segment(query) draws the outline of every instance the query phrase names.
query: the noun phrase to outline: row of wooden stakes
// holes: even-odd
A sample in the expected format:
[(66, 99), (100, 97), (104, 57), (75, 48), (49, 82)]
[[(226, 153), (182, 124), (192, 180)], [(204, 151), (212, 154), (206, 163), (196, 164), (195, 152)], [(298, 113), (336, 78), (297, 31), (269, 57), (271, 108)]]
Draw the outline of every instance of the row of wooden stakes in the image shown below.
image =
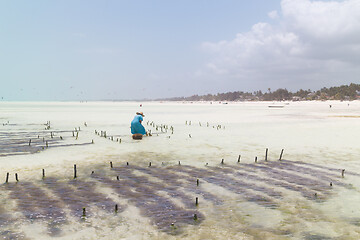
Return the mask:
[[(77, 177), (77, 168), (75, 163), (74, 165), (74, 179), (78, 178)], [(265, 161), (268, 161), (268, 157), (267, 159), (268, 153), (268, 148), (266, 148), (265, 159)], [(283, 155), (284, 149), (282, 149), (280, 154), (279, 161), (281, 161)], [(6, 179), (5, 183), (8, 183), (9, 177), (9, 171), (6, 175)], [(45, 178), (45, 169), (42, 169), (42, 178)], [(345, 169), (342, 169), (341, 173), (342, 177), (344, 177), (345, 171)], [(17, 183), (18, 181), (18, 175), (19, 174), (15, 173), (15, 179)], [(241, 155), (239, 155), (238, 158), (237, 163), (240, 163), (241, 159)], [(225, 164), (225, 160), (223, 158), (221, 161), (221, 164)], [(113, 168), (113, 164), (110, 160), (110, 168)], [(147, 166), (151, 167), (152, 166), (152, 162), (149, 162), (149, 165)], [(257, 163), (257, 157), (255, 157), (255, 163)], [(178, 165), (181, 165), (181, 161), (178, 161)], [(197, 179), (197, 185), (199, 185), (199, 179)], [(129, 162), (126, 162), (126, 165), (129, 166)], [(204, 165), (208, 166), (208, 162)], [(164, 165), (164, 162), (162, 162), (162, 165)], [(94, 171), (92, 171), (92, 174), (94, 174)], [(93, 144), (93, 141), (92, 142)]]

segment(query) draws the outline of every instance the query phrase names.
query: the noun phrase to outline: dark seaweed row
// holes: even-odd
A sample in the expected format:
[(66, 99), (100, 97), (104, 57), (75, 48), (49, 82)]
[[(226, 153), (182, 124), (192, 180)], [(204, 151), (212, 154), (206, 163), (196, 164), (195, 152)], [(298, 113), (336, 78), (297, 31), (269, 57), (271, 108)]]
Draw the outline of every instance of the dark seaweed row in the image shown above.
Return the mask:
[[(226, 168), (231, 168), (230, 170), (234, 172), (233, 174), (241, 179), (249, 179), (256, 182), (261, 182), (273, 186), (281, 187), (288, 190), (298, 192), (304, 197), (308, 199), (309, 200), (324, 199), (326, 195), (322, 195), (317, 193), (317, 192), (307, 188), (308, 187), (298, 185), (293, 183), (291, 183), (268, 176), (266, 177), (262, 177), (258, 175), (257, 174), (256, 176), (254, 172), (249, 173), (248, 169), (239, 167), (231, 166), (222, 166)], [(317, 197), (315, 196), (318, 195)]]
[[(59, 144), (65, 137), (57, 135), (60, 133), (70, 133), (73, 131), (42, 131), (40, 132), (4, 132), (0, 132), (0, 157), (12, 155), (17, 155), (30, 154), (38, 152), (44, 150), (49, 147), (63, 147), (76, 146), (89, 144), (91, 143), (73, 144)], [(75, 136), (75, 133), (72, 134)]]
[(284, 163), (280, 162), (270, 162), (266, 164), (270, 167), (275, 167), (279, 169), (293, 171), (298, 173), (312, 176), (325, 181), (328, 183), (332, 182), (332, 183), (337, 185), (340, 186), (347, 187), (350, 185), (341, 182), (335, 179), (339, 179), (341, 175), (341, 174), (340, 170), (338, 174), (331, 173), (333, 172), (328, 172), (322, 171), (307, 167), (296, 165), (289, 162)]
[(10, 195), (11, 198), (17, 200), (17, 210), (23, 213), (26, 218), (31, 221), (38, 220), (46, 220), (48, 223), (48, 228), (50, 235), (57, 235), (61, 231), (58, 227), (66, 222), (66, 217), (63, 211), (63, 207), (61, 203), (57, 200), (51, 198), (40, 188), (29, 182), (20, 182), (18, 183), (10, 183), (5, 185), (5, 188), (11, 192)]
[[(180, 187), (188, 192), (192, 192), (197, 195), (202, 196), (206, 200), (213, 202), (215, 204), (219, 204), (223, 202), (219, 197), (200, 188), (195, 187), (196, 179), (192, 176), (180, 176), (175, 173), (171, 171), (165, 171), (161, 168), (147, 168), (136, 166), (131, 166), (128, 168), (137, 170), (157, 178), (161, 180), (167, 184), (162, 188), (168, 190), (169, 194), (175, 196), (180, 193), (176, 190)], [(193, 199), (191, 204), (193, 206)], [(171, 191), (174, 189), (176, 191)], [(182, 181), (178, 181), (181, 179)]]
[[(335, 168), (324, 166), (311, 163), (304, 162), (300, 161), (292, 161), (286, 160), (287, 163), (291, 163), (297, 165), (306, 165), (312, 167), (318, 168), (324, 170), (335, 172), (339, 174), (340, 174), (343, 169), (337, 168)], [(347, 174), (355, 176), (360, 176), (360, 174), (350, 171), (346, 171), (346, 175)]]
[[(201, 185), (205, 181), (228, 190), (239, 195), (240, 199), (258, 204), (265, 207), (277, 208), (283, 197), (281, 191), (274, 190), (273, 186), (281, 187), (288, 190), (299, 192), (308, 200), (325, 200), (332, 192), (329, 183), (329, 179), (338, 186), (347, 186), (336, 180), (332, 179), (338, 177), (331, 172), (314, 170), (310, 167), (286, 161), (287, 162), (265, 162), (254, 164), (237, 164), (232, 166), (224, 164), (213, 167), (198, 168), (186, 165), (179, 165), (164, 167), (145, 167), (129, 165), (111, 168), (111, 171), (105, 170), (100, 174), (91, 173), (93, 181), (87, 182), (78, 179), (69, 181), (60, 181), (54, 178), (47, 177), (37, 184), (26, 182), (9, 183), (2, 186), (3, 190), (11, 191), (9, 197), (17, 201), (17, 211), (22, 212), (26, 219), (33, 221), (40, 220), (48, 221), (49, 235), (58, 235), (61, 231), (59, 227), (67, 222), (64, 208), (70, 209), (70, 214), (79, 219), (83, 217), (83, 208), (87, 208), (86, 217), (93, 217), (93, 207), (110, 213), (114, 212), (115, 203), (105, 195), (96, 191), (97, 184), (113, 189), (119, 196), (138, 208), (143, 216), (148, 217), (159, 230), (172, 234), (180, 233), (182, 226), (198, 224), (204, 220), (204, 215), (198, 211), (194, 197), (198, 196), (215, 204), (221, 204), (222, 200), (216, 194), (207, 192)], [(178, 199), (184, 207), (179, 206), (171, 199)], [(43, 189), (48, 189), (56, 198), (52, 198)], [(7, 212), (0, 214), (0, 220), (7, 217)], [(126, 206), (118, 206), (118, 212), (123, 211)], [(196, 179), (200, 180), (200, 185), (197, 184)], [(151, 181), (152, 177), (158, 181)], [(160, 193), (166, 193), (165, 197)], [(136, 173), (141, 171), (141, 175)]]
[[(2, 186), (3, 191), (4, 190), (10, 191), (10, 198), (16, 200), (17, 204), (16, 210), (22, 213), (26, 219), (31, 221), (42, 220), (46, 221), (48, 224), (48, 232), (52, 237), (61, 233), (60, 226), (68, 222), (63, 208), (69, 208), (72, 215), (78, 218), (84, 217), (82, 210), (84, 208), (90, 208), (94, 206), (108, 212), (114, 212), (114, 210), (116, 203), (104, 195), (95, 191), (93, 183), (74, 180), (67, 182), (61, 182), (54, 178), (45, 178), (42, 182), (41, 186), (50, 190), (56, 197), (55, 199), (48, 195), (41, 187), (37, 186), (30, 182), (25, 182), (9, 183)], [(117, 212), (121, 212), (126, 207), (117, 205)], [(0, 214), (0, 221), (2, 216), (6, 219), (9, 219), (6, 212), (5, 214)], [(88, 210), (85, 217), (90, 217), (93, 215)], [(7, 221), (1, 221), (3, 226)]]
[[(114, 206), (117, 204), (104, 195), (95, 191), (94, 185), (90, 183), (77, 180), (72, 180), (68, 182), (61, 182), (54, 178), (45, 178), (43, 182), (45, 187), (52, 191), (52, 193), (56, 195), (71, 211), (72, 215), (79, 218), (83, 216), (82, 209), (84, 208), (88, 208), (92, 205), (104, 210), (110, 212), (114, 211)], [(119, 211), (123, 211), (123, 206), (119, 207)], [(87, 216), (92, 216), (91, 213), (87, 213)]]
[[(202, 221), (204, 216), (194, 208), (190, 209), (185, 209), (175, 204), (168, 198), (158, 195), (157, 192), (162, 190), (158, 184), (150, 182), (148, 178), (141, 176), (137, 176), (125, 169), (116, 168), (115, 170), (119, 177), (119, 180), (118, 180), (96, 174), (91, 175), (93, 178), (111, 188), (122, 198), (127, 199), (129, 203), (134, 205), (139, 208), (142, 215), (151, 219), (155, 226), (162, 231), (169, 233), (174, 233), (174, 227), (175, 226), (179, 226), (191, 224), (196, 224)], [(194, 220), (194, 213), (197, 217), (197, 220)]]
[(316, 180), (318, 179), (309, 178), (295, 174), (285, 171), (278, 170), (273, 168), (258, 164), (243, 164), (241, 165), (245, 168), (257, 169), (266, 174), (267, 176), (268, 177), (286, 182), (292, 184), (305, 187), (310, 189), (316, 192), (321, 192), (325, 194), (329, 194), (329, 190), (333, 189), (331, 188), (329, 184), (322, 181)]
[(229, 178), (226, 174), (219, 172), (215, 171), (211, 171), (204, 169), (194, 168), (189, 166), (183, 165), (185, 166), (178, 166), (172, 167), (174, 171), (188, 174), (192, 176), (196, 176), (202, 180), (217, 185), (237, 194), (241, 195), (241, 197), (247, 201), (254, 202), (260, 205), (273, 208), (277, 207), (277, 203), (270, 198), (264, 195), (254, 193), (248, 190), (249, 189), (256, 191), (260, 191), (259, 188), (262, 188), (264, 194), (280, 197), (282, 194), (271, 189), (267, 189), (254, 185), (247, 184), (241, 181), (235, 180), (237, 179)]

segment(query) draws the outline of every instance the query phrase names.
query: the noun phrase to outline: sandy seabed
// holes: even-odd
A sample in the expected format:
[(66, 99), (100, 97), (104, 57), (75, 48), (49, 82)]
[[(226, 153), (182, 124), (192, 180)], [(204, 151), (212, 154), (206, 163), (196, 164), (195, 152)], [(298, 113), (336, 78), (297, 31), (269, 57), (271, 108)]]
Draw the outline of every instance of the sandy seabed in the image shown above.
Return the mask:
[[(235, 103), (181, 102), (0, 102), (0, 174), (4, 183), (9, 172), (8, 182), (0, 185), (0, 225), (1, 237), (5, 239), (243, 239), (360, 239), (360, 169), (359, 158), (360, 102), (327, 101), (323, 102), (239, 102)], [(140, 141), (131, 139), (130, 123), (136, 111), (143, 111), (145, 115), (143, 126), (153, 134)], [(74, 180), (74, 164), (76, 164), (76, 177)], [(282, 161), (278, 161), (283, 148)]]

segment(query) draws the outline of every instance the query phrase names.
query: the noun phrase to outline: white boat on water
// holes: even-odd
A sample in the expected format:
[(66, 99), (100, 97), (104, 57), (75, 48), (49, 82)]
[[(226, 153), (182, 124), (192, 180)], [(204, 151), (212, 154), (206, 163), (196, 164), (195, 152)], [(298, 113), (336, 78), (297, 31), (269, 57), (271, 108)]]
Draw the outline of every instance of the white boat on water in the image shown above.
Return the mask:
[(270, 105), (267, 107), (272, 108), (283, 108), (286, 106), (282, 105)]

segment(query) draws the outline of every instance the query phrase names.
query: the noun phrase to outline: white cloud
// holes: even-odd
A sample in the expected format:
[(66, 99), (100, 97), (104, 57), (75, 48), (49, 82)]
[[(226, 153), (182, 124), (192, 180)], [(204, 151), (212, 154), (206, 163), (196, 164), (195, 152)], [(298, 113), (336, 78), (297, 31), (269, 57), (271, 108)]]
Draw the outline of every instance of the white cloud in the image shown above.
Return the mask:
[(238, 33), (234, 39), (215, 43), (207, 42), (202, 44), (204, 49), (214, 54), (205, 67), (209, 73), (230, 81), (237, 81), (252, 88), (265, 83), (272, 87), (294, 87), (315, 88), (325, 85), (339, 84), (359, 81), (356, 76), (360, 76), (360, 0), (337, 1), (282, 0), (280, 16), (276, 11), (269, 13), (270, 17), (280, 19), (275, 26), (268, 23), (256, 23), (249, 32)]
[(274, 10), (274, 11), (269, 12), (268, 15), (271, 19), (277, 19), (279, 17), (277, 11)]
[(282, 11), (284, 18), (287, 22), (288, 27), (294, 29), (300, 33), (308, 35), (310, 37), (322, 39), (326, 39), (330, 38), (341, 39), (351, 37), (356, 37), (353, 41), (359, 41), (360, 33), (359, 35), (360, 13), (360, 0), (351, 0), (338, 2), (334, 1), (326, 2), (319, 1), (299, 0), (295, 1), (291, 0), (282, 0), (281, 5)]

